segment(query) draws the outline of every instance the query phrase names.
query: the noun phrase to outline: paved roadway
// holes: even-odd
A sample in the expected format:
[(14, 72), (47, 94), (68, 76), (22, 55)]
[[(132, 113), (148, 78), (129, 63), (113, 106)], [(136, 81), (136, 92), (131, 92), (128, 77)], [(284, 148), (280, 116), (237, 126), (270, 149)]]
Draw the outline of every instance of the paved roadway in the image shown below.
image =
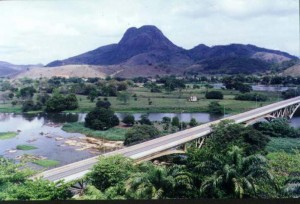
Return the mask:
[[(249, 111), (239, 114), (228, 117), (208, 123), (192, 128), (172, 134), (148, 141), (135, 145), (111, 152), (102, 155), (106, 156), (120, 154), (133, 159), (140, 159), (147, 156), (166, 150), (171, 149), (185, 143), (204, 136), (212, 132), (212, 130), (210, 126), (218, 123), (222, 120), (228, 119), (236, 122), (237, 123), (242, 123), (253, 119), (258, 118), (278, 110), (294, 104), (300, 103), (300, 97), (296, 97), (291, 99), (279, 102)], [(63, 179), (66, 181), (71, 181), (83, 177), (98, 160), (99, 156), (91, 158), (46, 171), (39, 174), (34, 177), (42, 177), (51, 181), (57, 181)]]

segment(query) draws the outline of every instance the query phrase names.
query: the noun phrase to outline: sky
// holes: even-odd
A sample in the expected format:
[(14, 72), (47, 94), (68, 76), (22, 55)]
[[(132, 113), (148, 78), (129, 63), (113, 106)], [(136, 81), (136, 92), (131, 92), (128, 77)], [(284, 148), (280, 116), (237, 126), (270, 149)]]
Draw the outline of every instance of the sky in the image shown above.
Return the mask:
[(63, 59), (83, 53), (111, 43), (118, 43), (126, 30), (130, 27), (140, 27), (144, 25), (155, 25), (175, 44), (186, 49), (190, 49), (200, 44), (205, 44), (209, 46), (222, 45), (233, 43), (252, 44), (262, 47), (284, 51), (299, 57), (299, 11), (298, 0), (17, 0), (0, 1), (0, 61), (6, 61), (15, 64), (34, 64), (41, 63), (45, 64), (58, 59)]

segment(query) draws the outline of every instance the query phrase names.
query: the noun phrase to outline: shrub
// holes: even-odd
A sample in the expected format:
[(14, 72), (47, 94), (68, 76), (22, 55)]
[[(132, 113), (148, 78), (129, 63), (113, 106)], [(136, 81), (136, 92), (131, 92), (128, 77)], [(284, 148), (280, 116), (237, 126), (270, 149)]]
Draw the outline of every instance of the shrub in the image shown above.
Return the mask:
[(135, 119), (133, 115), (127, 115), (123, 118), (122, 122), (126, 124), (127, 125), (133, 125), (135, 123)]
[(152, 125), (152, 123), (149, 119), (147, 114), (143, 114), (142, 116), (141, 114), (141, 118), (140, 122), (139, 120), (140, 124), (151, 125)]
[(106, 100), (107, 101), (104, 101), (98, 100), (96, 104), (96, 107), (101, 108), (105, 108), (106, 109), (110, 108), (111, 104), (110, 102)]
[(208, 107), (208, 109), (209, 113), (214, 114), (222, 114), (223, 112), (223, 108), (218, 102), (214, 101), (210, 103)]
[(125, 138), (124, 145), (126, 145), (135, 144), (145, 140), (152, 139), (158, 136), (160, 132), (153, 126), (147, 125), (138, 125), (133, 127), (125, 134)]
[(211, 92), (207, 92), (205, 96), (207, 99), (223, 99), (223, 95), (222, 92), (218, 91), (209, 91)]
[(236, 96), (235, 95), (235, 100), (250, 101), (260, 101), (258, 102), (266, 101), (268, 100), (267, 96), (261, 94), (251, 93), (246, 93), (244, 94), (240, 94)]
[(191, 118), (190, 122), (189, 123), (190, 126), (193, 127), (197, 126), (198, 124), (195, 118)]
[(35, 104), (32, 100), (27, 100), (29, 101), (25, 101), (22, 105), (22, 112), (26, 112), (31, 111), (41, 110), (42, 108), (42, 104), (38, 102), (38, 103)]

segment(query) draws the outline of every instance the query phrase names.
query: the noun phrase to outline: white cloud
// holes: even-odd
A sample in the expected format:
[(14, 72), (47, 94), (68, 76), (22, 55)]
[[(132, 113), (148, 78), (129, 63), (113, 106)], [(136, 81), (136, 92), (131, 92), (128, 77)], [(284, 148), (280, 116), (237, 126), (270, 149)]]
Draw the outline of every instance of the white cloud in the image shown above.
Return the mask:
[(298, 55), (299, 40), (298, 31), (298, 0), (292, 0), (174, 0), (83, 0), (67, 0), (61, 1), (8, 1), (0, 2), (0, 24), (1, 28), (0, 37), (0, 60), (19, 64), (36, 63), (46, 63), (58, 59), (62, 59), (94, 49), (100, 46), (118, 42), (127, 28), (134, 26), (138, 27), (147, 24), (155, 25), (162, 30), (165, 35), (176, 44), (185, 48), (191, 48), (201, 43), (210, 45), (236, 43), (253, 44), (273, 49), (278, 49)]

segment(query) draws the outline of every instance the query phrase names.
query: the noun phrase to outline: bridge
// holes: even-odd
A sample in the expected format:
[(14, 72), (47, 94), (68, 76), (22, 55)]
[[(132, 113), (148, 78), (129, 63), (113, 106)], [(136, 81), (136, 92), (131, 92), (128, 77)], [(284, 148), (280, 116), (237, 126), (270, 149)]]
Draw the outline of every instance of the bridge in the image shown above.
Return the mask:
[[(252, 110), (208, 123), (201, 125), (165, 136), (138, 144), (101, 155), (102, 156), (110, 156), (119, 154), (133, 159), (138, 162), (149, 160), (160, 157), (161, 156), (178, 153), (184, 153), (186, 148), (186, 144), (193, 142), (195, 142), (196, 146), (200, 148), (203, 144), (206, 136), (210, 134), (212, 131), (211, 125), (217, 124), (223, 120), (231, 120), (236, 123), (241, 123), (247, 125), (251, 124), (258, 120), (263, 118), (269, 121), (275, 118), (284, 118), (291, 119), (300, 106), (300, 96), (291, 99), (278, 102)], [(100, 156), (90, 158), (46, 171), (45, 171), (31, 178), (43, 177), (45, 179), (52, 181), (58, 181), (64, 179), (66, 182), (79, 179), (89, 172), (92, 166), (96, 164)]]

